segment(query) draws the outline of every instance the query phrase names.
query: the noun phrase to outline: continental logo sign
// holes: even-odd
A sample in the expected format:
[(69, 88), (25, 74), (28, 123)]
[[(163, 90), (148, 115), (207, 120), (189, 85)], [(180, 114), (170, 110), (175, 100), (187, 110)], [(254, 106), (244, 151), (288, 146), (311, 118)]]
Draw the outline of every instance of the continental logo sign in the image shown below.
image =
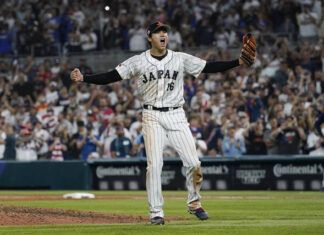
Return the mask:
[(136, 166), (124, 167), (108, 167), (98, 166), (96, 169), (96, 174), (98, 178), (103, 178), (109, 176), (137, 176), (141, 175), (141, 171), (140, 167)]
[(318, 164), (298, 165), (288, 164), (290, 165), (275, 164), (273, 168), (273, 172), (276, 177), (280, 177), (286, 175), (314, 175), (321, 174), (324, 172), (324, 168), (322, 164)]

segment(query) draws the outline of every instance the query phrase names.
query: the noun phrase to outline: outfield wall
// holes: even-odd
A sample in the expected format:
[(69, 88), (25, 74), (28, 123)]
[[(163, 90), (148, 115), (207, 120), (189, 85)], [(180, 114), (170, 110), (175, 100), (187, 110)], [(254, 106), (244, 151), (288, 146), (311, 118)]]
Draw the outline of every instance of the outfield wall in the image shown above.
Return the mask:
[[(101, 159), (99, 160), (85, 162), (79, 161), (66, 161), (62, 162), (42, 161), (28, 162), (0, 161), (0, 189), (82, 189), (87, 190), (91, 189), (100, 190), (145, 190), (146, 159), (125, 159), (117, 160)], [(203, 190), (305, 190), (318, 191), (323, 187), (324, 161), (324, 157), (296, 156), (254, 156), (237, 159), (219, 158), (205, 158), (201, 159), (202, 165), (202, 171), (204, 175)], [(168, 159), (164, 161), (162, 176), (162, 185), (164, 190), (181, 190), (185, 189), (185, 169), (179, 159)]]
[[(322, 189), (324, 169), (324, 157), (294, 156), (289, 156), (285, 157), (281, 156), (275, 157), (261, 156), (255, 157), (246, 157), (238, 159), (212, 158), (205, 158), (201, 160), (204, 179), (202, 187), (205, 190), (310, 190), (314, 191)], [(145, 185), (146, 163), (144, 158), (143, 160), (123, 161), (114, 160), (110, 161), (94, 161), (89, 163), (92, 174), (92, 188), (102, 190), (130, 190), (145, 189)], [(162, 183), (163, 189), (170, 190), (181, 190), (185, 189), (185, 169), (182, 164), (178, 159), (165, 159), (162, 174)]]
[(66, 161), (62, 162), (44, 161), (32, 161), (28, 162), (8, 161), (0, 161), (0, 189), (73, 189), (91, 189), (91, 175), (89, 171), (89, 167), (87, 163), (80, 161)]

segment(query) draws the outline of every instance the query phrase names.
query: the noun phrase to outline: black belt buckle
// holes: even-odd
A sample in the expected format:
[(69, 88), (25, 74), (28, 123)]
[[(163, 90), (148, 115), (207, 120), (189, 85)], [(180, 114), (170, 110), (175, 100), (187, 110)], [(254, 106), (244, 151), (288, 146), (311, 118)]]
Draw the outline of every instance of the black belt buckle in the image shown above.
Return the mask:
[(143, 105), (143, 108), (149, 110), (154, 110), (162, 112), (172, 111), (180, 107), (162, 107), (160, 108), (149, 105)]

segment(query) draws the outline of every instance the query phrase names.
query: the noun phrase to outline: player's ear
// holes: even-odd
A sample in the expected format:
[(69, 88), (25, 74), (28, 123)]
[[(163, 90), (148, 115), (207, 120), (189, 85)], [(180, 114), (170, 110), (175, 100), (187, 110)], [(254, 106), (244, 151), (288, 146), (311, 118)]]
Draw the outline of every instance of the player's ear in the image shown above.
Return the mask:
[(149, 49), (152, 45), (151, 46), (152, 38), (151, 37), (147, 37), (147, 42)]
[(152, 41), (152, 37), (150, 36), (148, 36), (147, 39), (150, 44)]

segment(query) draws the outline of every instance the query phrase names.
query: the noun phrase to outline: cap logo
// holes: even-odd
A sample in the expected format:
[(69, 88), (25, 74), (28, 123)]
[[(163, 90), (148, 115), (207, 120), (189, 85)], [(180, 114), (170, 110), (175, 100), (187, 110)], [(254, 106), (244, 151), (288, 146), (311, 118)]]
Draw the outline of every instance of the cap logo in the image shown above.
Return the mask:
[(147, 30), (147, 35), (149, 35), (149, 36), (153, 33), (158, 29), (162, 27), (166, 28), (167, 31), (169, 28), (169, 26), (162, 23), (163, 22), (158, 21), (156, 22), (155, 22), (150, 25), (149, 26)]

